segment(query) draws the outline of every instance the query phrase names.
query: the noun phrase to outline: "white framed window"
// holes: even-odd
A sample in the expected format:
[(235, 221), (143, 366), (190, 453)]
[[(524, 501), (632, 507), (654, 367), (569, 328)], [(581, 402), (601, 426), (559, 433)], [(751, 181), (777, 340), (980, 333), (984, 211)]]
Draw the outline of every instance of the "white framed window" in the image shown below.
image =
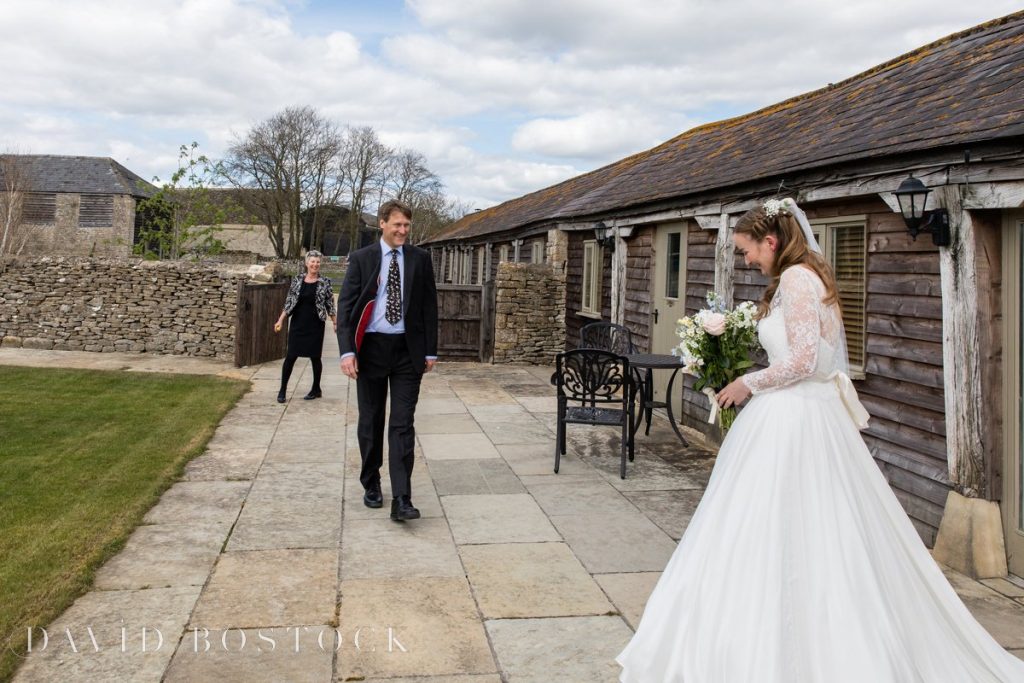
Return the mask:
[(509, 259), (509, 245), (504, 244), (499, 247), (499, 262), (507, 262)]
[(664, 297), (671, 299), (676, 299), (680, 297), (683, 266), (683, 232), (672, 232), (667, 234), (667, 248), (666, 275)]
[(603, 258), (602, 249), (594, 239), (583, 242), (583, 266), (581, 312), (585, 315), (601, 317), (601, 287)]
[(485, 256), (485, 247), (477, 247), (477, 269), (476, 284), (482, 285), (484, 280)]
[(812, 229), (825, 257), (835, 272), (846, 335), (851, 376), (862, 379), (864, 375), (866, 328), (866, 216), (852, 216), (811, 220)]
[(537, 240), (531, 243), (531, 263), (537, 264), (545, 262), (544, 251), (545, 243), (541, 240)]

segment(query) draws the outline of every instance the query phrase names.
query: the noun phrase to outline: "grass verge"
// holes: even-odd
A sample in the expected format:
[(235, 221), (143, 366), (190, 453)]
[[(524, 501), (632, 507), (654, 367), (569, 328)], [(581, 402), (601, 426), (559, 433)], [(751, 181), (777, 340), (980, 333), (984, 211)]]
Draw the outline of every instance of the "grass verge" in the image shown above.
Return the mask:
[(96, 569), (117, 552), (151, 506), (181, 474), (186, 463), (202, 451), (222, 417), (248, 389), (248, 382), (203, 376), (10, 367), (0, 366), (0, 648), (0, 682), (9, 680), (20, 663), (28, 626), (45, 626), (91, 586)]

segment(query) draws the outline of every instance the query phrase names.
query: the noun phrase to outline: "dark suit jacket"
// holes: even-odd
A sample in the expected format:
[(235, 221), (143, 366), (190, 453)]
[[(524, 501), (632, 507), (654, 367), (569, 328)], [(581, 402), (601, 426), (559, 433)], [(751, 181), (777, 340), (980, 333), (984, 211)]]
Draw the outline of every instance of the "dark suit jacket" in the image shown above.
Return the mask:
[[(413, 366), (423, 372), (426, 356), (437, 356), (438, 317), (436, 289), (432, 261), (428, 252), (406, 243), (403, 247), (404, 272), (403, 285), (403, 313), (407, 346)], [(355, 352), (354, 336), (360, 315), (367, 303), (376, 297), (381, 270), (382, 252), (379, 241), (350, 253), (346, 273), (339, 296), (337, 336), (340, 354)]]

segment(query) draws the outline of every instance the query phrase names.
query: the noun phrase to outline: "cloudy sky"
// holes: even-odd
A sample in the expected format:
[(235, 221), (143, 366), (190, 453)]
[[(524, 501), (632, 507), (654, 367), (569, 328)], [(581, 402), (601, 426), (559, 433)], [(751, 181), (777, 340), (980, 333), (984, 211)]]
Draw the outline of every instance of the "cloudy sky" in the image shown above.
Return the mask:
[(194, 140), (214, 158), (251, 125), (290, 105), (311, 105), (340, 124), (373, 125), (385, 142), (422, 151), (451, 194), (480, 209), (650, 147), (695, 125), (741, 114), (845, 78), (943, 36), (1020, 9), (1018, 2), (995, 0), (937, 3), (931, 0), (449, 0), (150, 0), (0, 0), (0, 151), (111, 156), (143, 176), (166, 178), (175, 167), (178, 147)]

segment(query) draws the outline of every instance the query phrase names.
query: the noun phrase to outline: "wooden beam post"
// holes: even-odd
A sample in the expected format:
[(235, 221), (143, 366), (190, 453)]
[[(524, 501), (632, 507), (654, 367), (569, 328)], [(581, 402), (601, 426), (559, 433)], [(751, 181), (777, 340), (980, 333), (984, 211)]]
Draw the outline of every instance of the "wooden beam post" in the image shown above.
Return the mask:
[(611, 322), (621, 325), (625, 325), (625, 302), (626, 272), (628, 245), (619, 232), (619, 228), (614, 228), (614, 249), (611, 259), (612, 272), (611, 277)]
[(716, 242), (715, 255), (715, 292), (720, 296), (727, 306), (732, 307), (734, 291), (734, 266), (735, 262), (734, 249), (732, 238), (733, 231), (731, 227), (728, 213), (721, 213)]
[(969, 211), (963, 208), (959, 186), (946, 186), (937, 191), (937, 204), (946, 208), (949, 213), (952, 241), (950, 247), (939, 249), (943, 314), (943, 366), (945, 391), (947, 458), (950, 479), (958, 492), (969, 498), (979, 497), (984, 489), (984, 464), (982, 407), (984, 400), (982, 389), (980, 360), (979, 313), (975, 228)]

